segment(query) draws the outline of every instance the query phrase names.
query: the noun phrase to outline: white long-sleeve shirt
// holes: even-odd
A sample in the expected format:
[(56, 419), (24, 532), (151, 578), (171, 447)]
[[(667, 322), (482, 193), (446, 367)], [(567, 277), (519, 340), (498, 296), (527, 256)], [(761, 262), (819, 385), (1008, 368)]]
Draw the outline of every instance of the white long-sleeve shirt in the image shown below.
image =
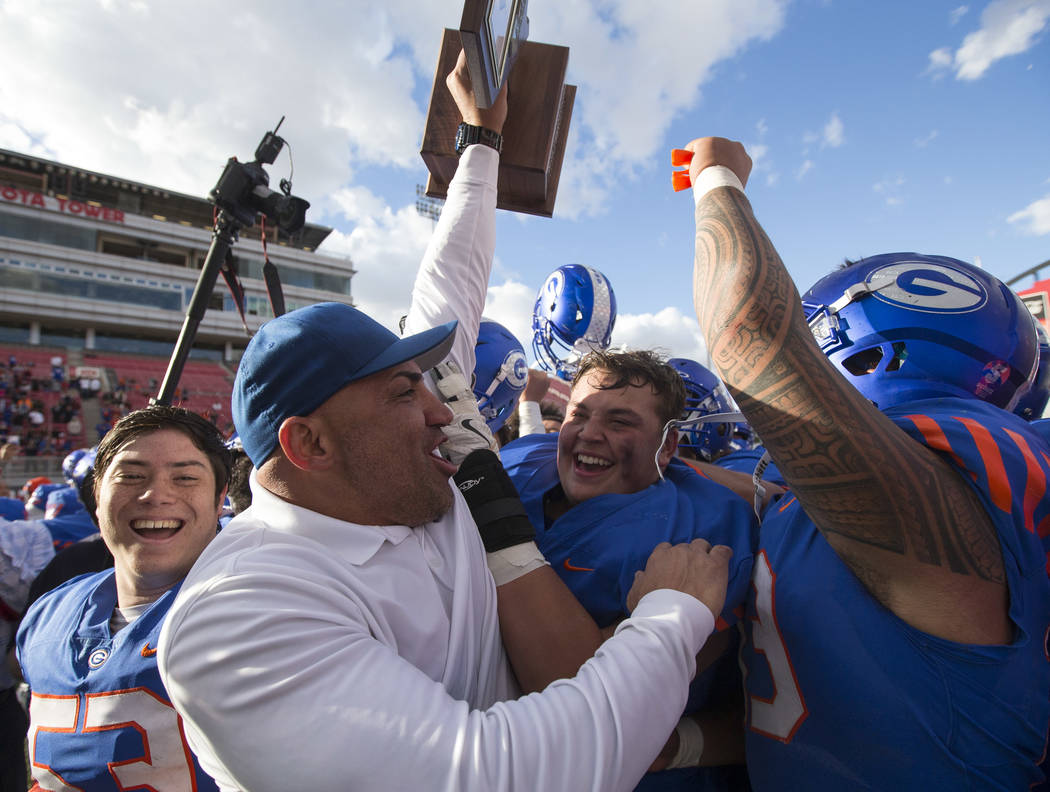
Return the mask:
[(574, 679), (557, 681), (541, 693), (506, 701), (517, 694), (499, 637), (495, 586), (485, 566), (484, 551), (466, 505), (454, 486), (454, 509), (439, 521), (420, 528), (359, 526), (314, 513), (281, 500), (253, 482), (253, 504), (204, 549), (169, 613), (159, 644), (158, 663), (173, 704), (184, 717), (189, 745), (223, 790), (351, 789), (356, 790), (625, 790), (633, 788), (666, 739), (683, 708), (697, 652), (714, 626), (712, 615), (697, 599), (667, 589), (650, 593)]
[(486, 299), (495, 246), (495, 216), (499, 155), (493, 148), (479, 144), (468, 147), (461, 157), (455, 176), (449, 185), (446, 201), (414, 282), (411, 306), (406, 319), (404, 334), (408, 336), (455, 319), (459, 321), (453, 346), (449, 356), (466, 376), (468, 383), (475, 364), (475, 347), (480, 322)]

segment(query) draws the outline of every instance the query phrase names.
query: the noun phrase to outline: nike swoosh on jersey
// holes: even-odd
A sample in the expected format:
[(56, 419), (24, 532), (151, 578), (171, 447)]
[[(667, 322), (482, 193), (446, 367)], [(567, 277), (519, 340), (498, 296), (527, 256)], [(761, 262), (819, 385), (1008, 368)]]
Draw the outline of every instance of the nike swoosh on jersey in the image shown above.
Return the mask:
[(145, 658), (152, 657), (157, 654), (157, 648), (151, 648), (148, 642), (141, 648), (141, 656)]
[(563, 563), (564, 569), (571, 571), (581, 571), (586, 572), (595, 571), (595, 568), (589, 568), (577, 566), (570, 564), (570, 559), (566, 558)]

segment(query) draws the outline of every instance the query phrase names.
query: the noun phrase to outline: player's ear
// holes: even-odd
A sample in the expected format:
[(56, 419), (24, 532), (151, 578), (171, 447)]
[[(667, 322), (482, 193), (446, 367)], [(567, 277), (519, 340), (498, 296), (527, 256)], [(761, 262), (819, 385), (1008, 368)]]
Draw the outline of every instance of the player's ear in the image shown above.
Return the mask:
[(295, 466), (306, 471), (317, 471), (329, 468), (333, 461), (324, 423), (318, 416), (292, 416), (283, 421), (278, 431), (278, 442), (286, 458)]
[(662, 471), (674, 456), (677, 450), (679, 435), (679, 430), (673, 427), (668, 430), (667, 435), (660, 449), (658, 456), (658, 465)]
[(222, 491), (218, 494), (216, 508), (217, 509), (216, 520), (222, 515), (223, 508), (225, 504), (225, 500), (228, 492), (228, 486), (222, 489)]

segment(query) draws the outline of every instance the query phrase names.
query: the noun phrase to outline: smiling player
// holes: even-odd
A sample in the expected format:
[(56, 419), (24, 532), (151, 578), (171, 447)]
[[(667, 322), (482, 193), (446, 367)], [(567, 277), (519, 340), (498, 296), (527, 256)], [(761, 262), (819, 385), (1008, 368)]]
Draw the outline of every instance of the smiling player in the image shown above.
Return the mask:
[(28, 746), (36, 788), (47, 790), (144, 788), (203, 792), (217, 787), (201, 770), (186, 744), (181, 723), (160, 680), (155, 655), (161, 625), (186, 573), (215, 534), (229, 474), (229, 456), (220, 434), (208, 421), (182, 408), (153, 406), (126, 415), (102, 440), (95, 463), (94, 491), (101, 535), (114, 558), (114, 569), (79, 577), (42, 596), (29, 610), (17, 635), (18, 659), (32, 692)]
[[(579, 363), (560, 433), (528, 435), (503, 448), (502, 459), (536, 530), (536, 544), (589, 614), (608, 633), (628, 612), (627, 597), (636, 573), (659, 542), (682, 543), (698, 538), (733, 547), (727, 599), (746, 593), (752, 564), (752, 542), (758, 527), (748, 502), (674, 457), (678, 435), (667, 423), (681, 416), (687, 398), (679, 372), (649, 350), (621, 352), (599, 351), (588, 353)], [(723, 722), (721, 711), (701, 726), (691, 718), (683, 718), (654, 768), (672, 770), (647, 775), (638, 789), (717, 789), (729, 786), (733, 769), (708, 769), (707, 765), (733, 765), (742, 762), (743, 733), (739, 728), (725, 742), (708, 737), (706, 750), (698, 730)], [(717, 668), (708, 677), (701, 674), (690, 689), (689, 713), (704, 703), (712, 711), (719, 708), (710, 698)], [(705, 655), (715, 656), (731, 644), (729, 632), (724, 632), (705, 647)], [(725, 611), (717, 626), (723, 629), (734, 622), (733, 614)]]

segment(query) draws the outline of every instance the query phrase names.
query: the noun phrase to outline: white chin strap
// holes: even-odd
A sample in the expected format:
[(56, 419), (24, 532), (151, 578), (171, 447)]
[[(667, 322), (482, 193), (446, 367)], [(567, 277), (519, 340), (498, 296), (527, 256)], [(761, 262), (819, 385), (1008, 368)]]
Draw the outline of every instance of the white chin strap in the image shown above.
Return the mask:
[(664, 425), (661, 438), (654, 459), (660, 480), (664, 480), (663, 472), (659, 463), (659, 456), (671, 428), (679, 429), (707, 423), (733, 423), (746, 421), (745, 416), (739, 412), (724, 412), (711, 414), (689, 419), (672, 419)]
[[(708, 423), (721, 422), (730, 423), (745, 422), (746, 418), (741, 412), (725, 412), (711, 414), (689, 419), (668, 421), (663, 428), (661, 440), (654, 458), (660, 480), (664, 481), (663, 471), (659, 463), (659, 456), (671, 428), (679, 429)], [(761, 482), (763, 475), (771, 460), (768, 450), (763, 455), (757, 464), (752, 477), (755, 490), (753, 507), (757, 517), (761, 520), (761, 504), (766, 491)]]

